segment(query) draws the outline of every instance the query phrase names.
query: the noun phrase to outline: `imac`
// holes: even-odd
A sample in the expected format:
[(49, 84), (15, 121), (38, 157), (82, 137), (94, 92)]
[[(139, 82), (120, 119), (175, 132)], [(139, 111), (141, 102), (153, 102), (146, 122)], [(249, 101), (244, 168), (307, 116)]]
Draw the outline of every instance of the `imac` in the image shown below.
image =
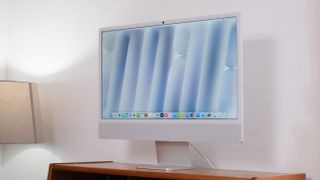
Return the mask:
[(192, 167), (189, 156), (189, 141), (202, 141), (243, 142), (243, 133), (242, 54), (240, 27), (240, 13), (235, 13), (212, 16), (200, 17), (124, 26), (105, 28), (100, 29), (100, 39), (101, 117), (99, 121), (99, 137), (105, 139), (149, 140), (155, 141), (156, 147), (158, 164), (153, 168), (177, 169), (188, 169)]

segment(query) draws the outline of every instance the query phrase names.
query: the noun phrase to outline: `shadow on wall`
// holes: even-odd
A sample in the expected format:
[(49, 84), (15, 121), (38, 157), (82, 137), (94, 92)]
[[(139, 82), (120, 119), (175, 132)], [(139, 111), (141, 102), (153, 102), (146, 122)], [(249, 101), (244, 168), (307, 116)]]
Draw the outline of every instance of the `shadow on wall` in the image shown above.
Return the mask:
[[(275, 131), (276, 125), (275, 118), (275, 108), (277, 103), (275, 97), (275, 80), (277, 76), (275, 72), (276, 61), (275, 48), (276, 44), (273, 40), (265, 39), (254, 40), (244, 41), (243, 48), (243, 62), (244, 94), (244, 107), (245, 129), (245, 141), (243, 144), (237, 143), (203, 143), (194, 143), (220, 168), (232, 169), (259, 170), (276, 171), (275, 139), (277, 138)], [(150, 142), (134, 142), (128, 143), (128, 157), (141, 157), (145, 156), (145, 147), (149, 147), (151, 151), (153, 149), (148, 146)], [(197, 155), (193, 152), (193, 159), (196, 166), (208, 167), (208, 165)]]
[(47, 144), (13, 144), (11, 145), (7, 145), (4, 147), (3, 168), (3, 179), (23, 179), (23, 177), (27, 179), (45, 179), (47, 175), (48, 171), (48, 164), (51, 162), (58, 162), (62, 160), (52, 152), (52, 147)]

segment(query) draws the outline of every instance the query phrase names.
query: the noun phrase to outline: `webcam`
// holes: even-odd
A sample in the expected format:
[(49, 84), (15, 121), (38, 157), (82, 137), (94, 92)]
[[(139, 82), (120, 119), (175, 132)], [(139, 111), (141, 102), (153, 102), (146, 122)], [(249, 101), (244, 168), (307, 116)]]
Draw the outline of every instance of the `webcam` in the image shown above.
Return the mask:
[(165, 24), (164, 20), (163, 22), (162, 20), (162, 24)]

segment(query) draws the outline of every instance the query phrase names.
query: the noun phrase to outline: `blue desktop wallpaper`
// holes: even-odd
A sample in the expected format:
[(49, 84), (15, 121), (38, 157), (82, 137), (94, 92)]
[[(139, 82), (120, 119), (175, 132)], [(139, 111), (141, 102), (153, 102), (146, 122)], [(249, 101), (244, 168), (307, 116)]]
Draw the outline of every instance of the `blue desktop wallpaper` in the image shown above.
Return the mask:
[(162, 118), (185, 118), (224, 119), (230, 119), (237, 118), (237, 17), (232, 17), (217, 19), (165, 25), (102, 32), (101, 46), (102, 66), (102, 119), (121, 118), (159, 118), (159, 112)]

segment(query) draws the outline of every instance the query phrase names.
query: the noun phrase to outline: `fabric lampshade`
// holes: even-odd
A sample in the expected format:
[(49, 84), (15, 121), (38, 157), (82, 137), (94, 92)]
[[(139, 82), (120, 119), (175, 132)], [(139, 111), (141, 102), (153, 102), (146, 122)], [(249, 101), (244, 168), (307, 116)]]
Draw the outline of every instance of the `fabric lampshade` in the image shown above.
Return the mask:
[(40, 123), (38, 103), (38, 99), (37, 90), (35, 84), (27, 82), (7, 81), (0, 81), (0, 144), (32, 143), (40, 142)]

